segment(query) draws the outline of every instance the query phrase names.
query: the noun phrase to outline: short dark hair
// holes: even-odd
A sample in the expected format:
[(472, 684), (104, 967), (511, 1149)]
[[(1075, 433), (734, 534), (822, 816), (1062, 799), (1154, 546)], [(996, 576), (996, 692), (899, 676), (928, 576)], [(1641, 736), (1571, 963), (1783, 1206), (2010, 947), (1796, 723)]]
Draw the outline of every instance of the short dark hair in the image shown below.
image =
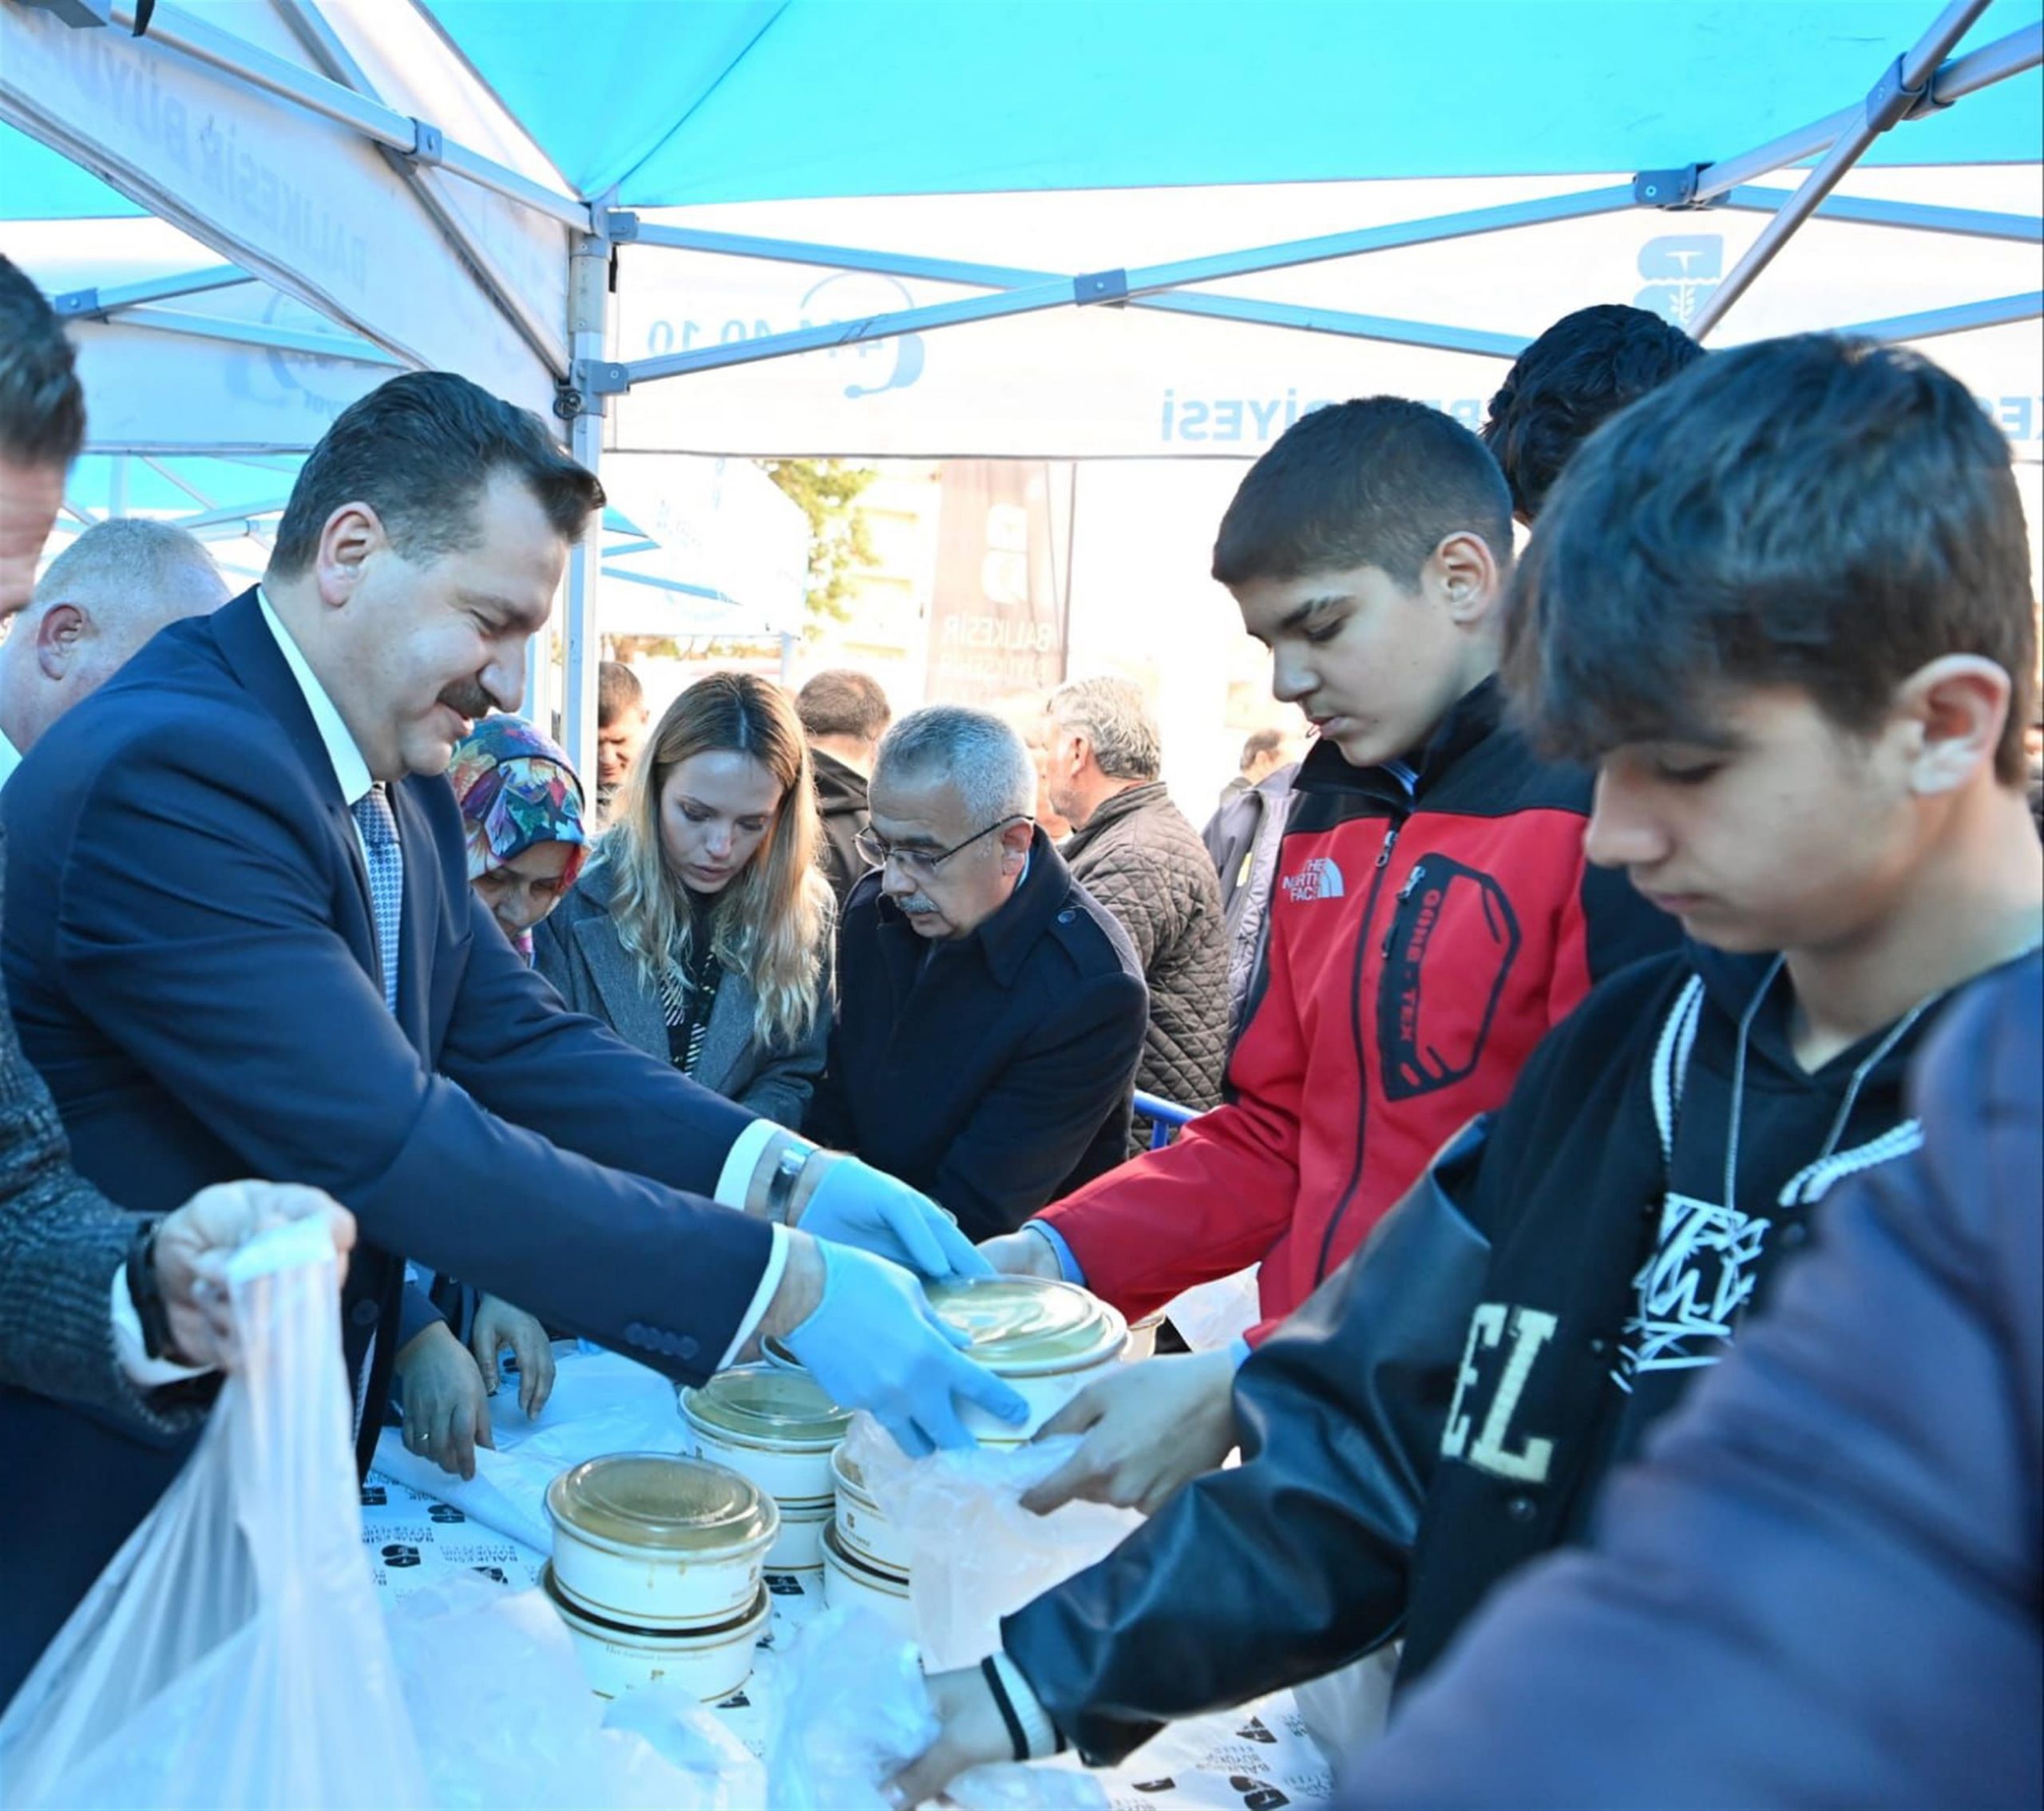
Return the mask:
[(1244, 772), (1258, 759), (1279, 751), (1283, 739), (1281, 732), (1275, 729), (1267, 727), (1254, 731), (1245, 739), (1238, 767)]
[(616, 660), (600, 662), (598, 677), (598, 728), (608, 728), (629, 711), (646, 709), (641, 680), (630, 666)]
[(1680, 328), (1651, 312), (1626, 304), (1601, 304), (1574, 311), (1549, 327), (1522, 353), (1491, 400), (1481, 438), (1498, 460), (1511, 489), (1515, 507), (1528, 521), (1537, 517), (1555, 481), (1581, 443), (1606, 419), (1704, 356), (1703, 348)]
[(1959, 381), (1917, 353), (1865, 340), (1812, 334), (1717, 352), (1630, 408), (1586, 444), (1558, 483), (1521, 565), (1507, 611), (1503, 665), (1507, 684), (1535, 738), (1551, 753), (1591, 761), (1629, 742), (1709, 739), (1713, 699), (1728, 687), (1798, 685), (1842, 728), (1865, 733), (1880, 723), (1899, 683), (1930, 660), (1961, 652), (1990, 658), (2009, 674), (2014, 692), (1995, 768), (2004, 783), (2021, 781), (2038, 635), (2023, 517), (2006, 442)]
[(1373, 565), (1409, 590), (1442, 541), (1457, 533), (1475, 533), (1484, 541), (1503, 570), (1513, 558), (1512, 511), (1509, 491), (1495, 461), (1474, 434), (1437, 409), (1400, 398), (1377, 397), (1326, 406), (1302, 416), (1259, 458), (1243, 480), (1223, 519), (1214, 552), (1213, 577), (1230, 588), (1260, 580), (1290, 580), (1314, 573)]
[(374, 509), (397, 550), (408, 559), (431, 560), (477, 544), (476, 502), (492, 476), (506, 471), (524, 483), (563, 540), (577, 541), (604, 498), (596, 476), (564, 454), (539, 418), (449, 371), (409, 372), (385, 382), (345, 409), (307, 458), (279, 525), (270, 565), (283, 577), (302, 573), (312, 565), (326, 522), (335, 510), (352, 501)]
[(75, 352), (53, 310), (37, 285), (10, 259), (0, 255), (0, 457), (25, 468), (69, 467), (83, 444), (86, 430), (84, 391), (75, 371)]
[(877, 682), (866, 674), (847, 669), (832, 669), (817, 673), (802, 687), (795, 699), (796, 709), (807, 736), (840, 735), (877, 743), (893, 718), (887, 696)]

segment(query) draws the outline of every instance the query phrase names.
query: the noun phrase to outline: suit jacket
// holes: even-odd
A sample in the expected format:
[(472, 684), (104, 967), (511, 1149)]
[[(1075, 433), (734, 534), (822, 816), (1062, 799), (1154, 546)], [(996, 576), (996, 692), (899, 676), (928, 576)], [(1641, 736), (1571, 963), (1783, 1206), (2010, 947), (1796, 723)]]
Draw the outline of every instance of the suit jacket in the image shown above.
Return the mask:
[[(703, 1202), (748, 1115), (563, 1008), (500, 935), (469, 890), (459, 809), (444, 779), (409, 778), (389, 789), (406, 860), (398, 1012), (384, 1007), (366, 877), (355, 828), (307, 703), (251, 592), (216, 612), (171, 627), (42, 740), (3, 795), (10, 840), (5, 974), (23, 1046), (58, 1102), (81, 1173), (132, 1210), (166, 1211), (208, 1183), (251, 1175), (322, 1186), (354, 1210), (362, 1229), (343, 1308), (349, 1375), (357, 1381), (365, 1462), (386, 1394), (406, 1254), (503, 1295), (553, 1324), (632, 1353), (686, 1381), (705, 1377), (734, 1337), (770, 1258), (770, 1228)], [(12, 1571), (34, 1556), (33, 1589), (11, 1592), (0, 1646), (0, 1697), (168, 1479), (182, 1455), (11, 1391), (0, 1394), (0, 1446), (38, 1486), (0, 1493), (0, 1547)]]
[(1012, 1230), (1048, 1200), (1125, 1158), (1134, 1076), (1148, 1012), (1139, 961), (1121, 926), (1078, 885), (1043, 831), (1036, 830), (1027, 874), (1006, 904), (968, 938), (925, 944), (868, 875), (853, 892), (838, 937), (839, 1007), (826, 1070), (806, 1128), (932, 1195), (976, 1239)]
[[(189, 1425), (195, 1413), (184, 1391), (144, 1393), (137, 1388), (117, 1361), (109, 1314), (113, 1279), (125, 1260), (140, 1219), (109, 1200), (73, 1170), (63, 1126), (47, 1089), (23, 1055), (10, 1015), (0, 1010), (0, 1383), (78, 1402), (160, 1433)], [(0, 833), (0, 875), (4, 872), (4, 833)]]
[[(621, 941), (610, 909), (615, 874), (608, 864), (599, 859), (533, 933), (534, 965), (572, 1010), (600, 1018), (628, 1043), (664, 1062), (669, 1060), (669, 1039), (663, 1003)], [(693, 1079), (700, 1084), (790, 1128), (800, 1128), (824, 1065), (830, 1027), (829, 989), (830, 950), (827, 940), (823, 954), (823, 998), (810, 1033), (794, 1044), (761, 1044), (754, 1034), (757, 996), (746, 976), (727, 970), (719, 981)]]

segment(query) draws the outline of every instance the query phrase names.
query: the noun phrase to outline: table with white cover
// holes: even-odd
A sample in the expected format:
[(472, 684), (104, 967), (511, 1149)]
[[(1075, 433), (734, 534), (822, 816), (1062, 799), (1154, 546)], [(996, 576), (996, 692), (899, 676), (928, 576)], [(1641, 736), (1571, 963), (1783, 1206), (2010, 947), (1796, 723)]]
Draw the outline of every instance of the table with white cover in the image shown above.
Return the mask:
[[(477, 1478), (464, 1482), (405, 1450), (394, 1430), (386, 1430), (362, 1494), (362, 1532), (379, 1590), (391, 1603), (456, 1571), (477, 1572), (514, 1590), (537, 1589), (549, 1540), (537, 1492), (557, 1470), (608, 1452), (683, 1450), (685, 1434), (669, 1381), (617, 1356), (562, 1347), (554, 1397), (536, 1423), (521, 1416), (509, 1383), (493, 1402), (496, 1452), (479, 1452)], [(1304, 1726), (1289, 1693), (1280, 1693), (1239, 1710), (1176, 1725), (1135, 1754), (1126, 1767), (1096, 1774), (1115, 1811), (1269, 1811), (1330, 1799), (1333, 1785), (1325, 1758)], [(822, 1609), (820, 1574), (768, 1575), (772, 1615), (762, 1649), (785, 1648), (795, 1631)], [(769, 1673), (759, 1672), (748, 1687), (715, 1708), (719, 1720), (755, 1754), (763, 1752)]]

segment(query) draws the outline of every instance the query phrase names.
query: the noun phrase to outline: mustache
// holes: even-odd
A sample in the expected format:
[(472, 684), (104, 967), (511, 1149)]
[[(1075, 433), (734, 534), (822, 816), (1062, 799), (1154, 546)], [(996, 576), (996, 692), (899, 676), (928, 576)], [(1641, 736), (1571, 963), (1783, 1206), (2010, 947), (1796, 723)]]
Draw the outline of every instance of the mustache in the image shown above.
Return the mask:
[(439, 694), (438, 702), (473, 722), (480, 720), (491, 712), (494, 701), (480, 682), (473, 680), (450, 685)]

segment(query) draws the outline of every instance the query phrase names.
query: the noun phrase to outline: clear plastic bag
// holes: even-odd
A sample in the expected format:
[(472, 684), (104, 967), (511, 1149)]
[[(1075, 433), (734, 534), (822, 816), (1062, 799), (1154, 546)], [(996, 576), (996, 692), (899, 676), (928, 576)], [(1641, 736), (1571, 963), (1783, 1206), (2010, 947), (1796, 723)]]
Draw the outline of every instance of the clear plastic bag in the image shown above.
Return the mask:
[(426, 1777), (405, 1710), (361, 1535), (333, 1250), (323, 1222), (308, 1218), (265, 1231), (231, 1258), (228, 1281), (245, 1367), (228, 1379), (194, 1455), (153, 1513), (118, 1553), (0, 1718), (0, 1771), (10, 1806), (159, 1807), (162, 1811), (361, 1807), (390, 1811), (430, 1803)]
[(1201, 1353), (1230, 1345), (1262, 1319), (1258, 1294), (1259, 1266), (1252, 1266), (1226, 1277), (1188, 1289), (1167, 1305), (1164, 1313), (1190, 1350)]
[(856, 1608), (828, 1610), (806, 1625), (774, 1663), (768, 1739), (768, 1801), (776, 1811), (892, 1811), (880, 1789), (901, 1767), (928, 1746), (939, 1731), (914, 1644), (902, 1640), (871, 1611)]
[(1072, 1501), (1046, 1517), (1023, 1508), (1020, 1496), (1067, 1462), (1080, 1443), (1077, 1437), (1061, 1437), (1014, 1448), (985, 1446), (945, 1452), (911, 1462), (871, 1418), (861, 1414), (848, 1432), (847, 1449), (885, 1516), (905, 1537), (914, 1557), (910, 1575), (911, 1604), (928, 1665), (933, 1672), (972, 1664), (999, 1647), (998, 1620), (1104, 1555), (1143, 1520), (1139, 1512), (1083, 1501)]

